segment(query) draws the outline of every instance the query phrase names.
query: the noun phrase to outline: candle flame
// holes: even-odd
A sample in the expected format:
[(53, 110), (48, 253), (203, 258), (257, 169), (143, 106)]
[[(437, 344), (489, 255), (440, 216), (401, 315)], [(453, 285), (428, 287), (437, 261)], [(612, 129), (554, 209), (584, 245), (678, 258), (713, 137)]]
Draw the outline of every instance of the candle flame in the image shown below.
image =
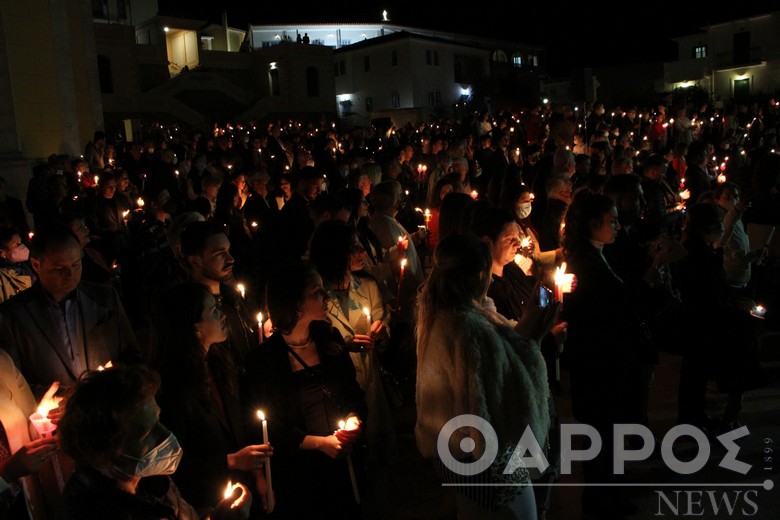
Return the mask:
[(340, 429), (344, 429), (346, 425), (346, 424), (344, 420), (340, 420), (338, 423), (339, 430)]
[(137, 202), (138, 207), (143, 207), (145, 203), (143, 199), (143, 198), (138, 197)]
[(402, 271), (406, 266), (407, 264), (407, 260), (405, 257), (401, 262), (401, 267)]
[(237, 284), (236, 288), (243, 298), (245, 295), (246, 290), (245, 286), (241, 283)]
[(54, 381), (42, 398), (36, 411), (45, 417), (53, 409), (57, 408), (63, 397), (57, 397), (55, 395), (59, 388), (59, 382)]
[(529, 237), (525, 237), (521, 240), (520, 244), (521, 248), (525, 248), (529, 247), (530, 243), (530, 239)]
[(264, 413), (260, 410), (257, 410), (256, 413), (257, 416), (260, 421), (266, 421)]
[(111, 360), (110, 360), (104, 365), (99, 365), (97, 369), (99, 371), (104, 371), (105, 369), (112, 368), (113, 366), (113, 364)]

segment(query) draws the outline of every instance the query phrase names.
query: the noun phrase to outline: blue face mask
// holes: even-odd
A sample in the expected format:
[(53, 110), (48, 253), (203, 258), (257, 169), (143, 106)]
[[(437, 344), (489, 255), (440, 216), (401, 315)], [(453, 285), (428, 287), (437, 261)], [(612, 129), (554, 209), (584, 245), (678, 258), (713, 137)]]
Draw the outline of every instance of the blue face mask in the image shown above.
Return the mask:
[(170, 433), (166, 439), (139, 459), (125, 454), (120, 455), (121, 461), (112, 465), (111, 472), (124, 480), (159, 475), (169, 475), (175, 473), (182, 456), (182, 450), (174, 434)]

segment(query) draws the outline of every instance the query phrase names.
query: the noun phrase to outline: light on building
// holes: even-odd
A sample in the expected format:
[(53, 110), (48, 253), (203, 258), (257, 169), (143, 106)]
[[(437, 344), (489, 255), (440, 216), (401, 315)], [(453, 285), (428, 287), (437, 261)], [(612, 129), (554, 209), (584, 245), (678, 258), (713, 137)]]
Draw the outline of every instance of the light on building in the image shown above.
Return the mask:
[(170, 30), (168, 26), (164, 26), (166, 27), (163, 27), (164, 32), (166, 32), (166, 33), (170, 31), (168, 30)]
[(271, 62), (269, 66), (270, 66), (270, 70), (276, 70), (277, 68), (277, 63), (275, 62)]
[(542, 104), (546, 104), (545, 105), (549, 103), (549, 99), (547, 98), (543, 98), (542, 102), (544, 103)]
[(471, 92), (471, 87), (461, 87), (460, 92), (462, 96), (470, 96), (472, 91)]

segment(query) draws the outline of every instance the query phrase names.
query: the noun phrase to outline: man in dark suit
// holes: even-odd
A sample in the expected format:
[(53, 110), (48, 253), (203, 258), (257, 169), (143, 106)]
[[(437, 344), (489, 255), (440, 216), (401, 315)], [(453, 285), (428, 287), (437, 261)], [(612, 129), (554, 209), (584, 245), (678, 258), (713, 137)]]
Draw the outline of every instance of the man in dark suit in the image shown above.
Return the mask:
[(56, 380), (64, 388), (73, 386), (85, 371), (94, 370), (110, 361), (114, 364), (141, 362), (140, 350), (118, 294), (113, 288), (81, 280), (82, 262), (82, 250), (78, 239), (65, 227), (53, 225), (37, 230), (30, 247), (30, 262), (39, 279), (34, 285), (0, 305), (0, 343), (8, 352), (36, 395), (40, 396)]

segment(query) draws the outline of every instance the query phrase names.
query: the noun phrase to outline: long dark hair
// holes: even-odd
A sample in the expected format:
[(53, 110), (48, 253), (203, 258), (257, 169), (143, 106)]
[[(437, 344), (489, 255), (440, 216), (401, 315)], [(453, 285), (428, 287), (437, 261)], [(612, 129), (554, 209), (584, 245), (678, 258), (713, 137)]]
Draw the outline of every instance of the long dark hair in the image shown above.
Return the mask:
[(206, 286), (195, 282), (187, 282), (172, 286), (153, 303), (152, 324), (153, 354), (149, 365), (159, 372), (162, 380), (162, 392), (173, 391), (190, 395), (206, 403), (209, 393), (207, 364), (203, 346), (196, 335), (196, 324), (201, 321), (204, 310), (204, 300), (210, 293)]
[[(266, 287), (266, 298), (268, 311), (276, 331), (286, 334), (291, 332), (300, 319), (298, 315), (299, 308), (305, 297), (306, 290), (318, 274), (317, 270), (311, 263), (298, 262), (285, 265), (275, 269), (269, 277)], [(338, 333), (334, 334), (334, 330), (331, 324), (325, 321), (315, 321), (310, 324), (311, 337), (315, 340), (318, 349), (321, 353), (334, 354), (344, 349), (343, 339)]]
[(576, 193), (566, 213), (565, 220), (565, 227), (563, 237), (563, 245), (564, 253), (567, 258), (581, 253), (589, 245), (593, 229), (599, 225), (604, 215), (612, 211), (615, 206), (614, 200), (608, 196), (586, 189), (582, 189)]
[(355, 229), (347, 223), (336, 220), (330, 220), (321, 223), (313, 233), (310, 244), (310, 260), (314, 265), (322, 278), (326, 289), (340, 288), (350, 271), (350, 259), (356, 235)]

